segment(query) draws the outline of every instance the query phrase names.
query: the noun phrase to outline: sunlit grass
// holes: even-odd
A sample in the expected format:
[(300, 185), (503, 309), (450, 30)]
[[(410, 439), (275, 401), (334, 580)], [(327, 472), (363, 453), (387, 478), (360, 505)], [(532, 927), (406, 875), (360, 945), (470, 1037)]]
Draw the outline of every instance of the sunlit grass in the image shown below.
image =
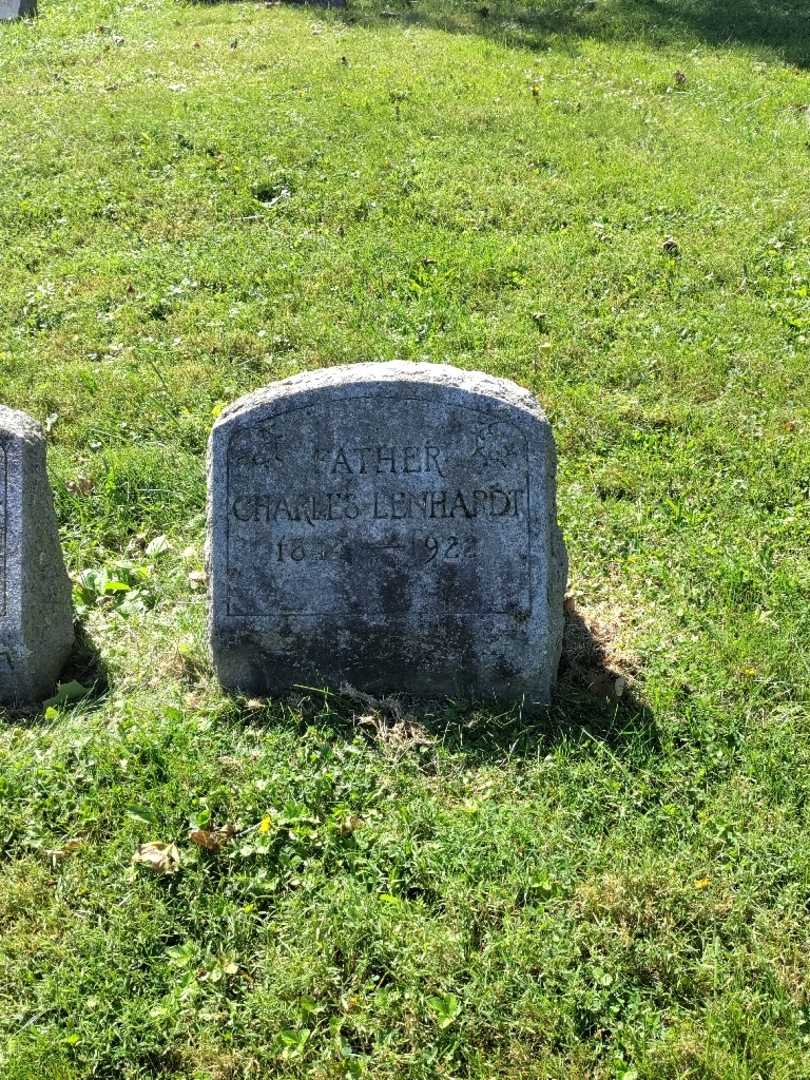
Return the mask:
[[(492, 5), (354, 2), (345, 13), (274, 5), (44, 1), (37, 22), (0, 28), (0, 398), (48, 423), (57, 507), (89, 647), (72, 674), (99, 687), (89, 699), (7, 722), (0, 733), (0, 1070), (5, 1080), (171, 1076), (225, 1080), (253, 1077), (795, 1077), (810, 1074), (806, 955), (808, 931), (810, 383), (810, 132), (807, 13), (798, 6), (701, 2)], [(366, 358), (448, 361), (512, 378), (536, 391), (552, 419), (560, 453), (560, 506), (577, 609), (603, 644), (603, 657), (569, 655), (556, 705), (542, 722), (454, 708), (397, 710), (311, 692), (287, 703), (229, 702), (216, 689), (205, 652), (202, 571), (205, 442), (215, 413), (236, 395), (299, 370)], [(152, 875), (131, 857), (150, 840), (178, 846), (178, 872)], [(197, 847), (189, 830), (234, 829), (215, 852)]]

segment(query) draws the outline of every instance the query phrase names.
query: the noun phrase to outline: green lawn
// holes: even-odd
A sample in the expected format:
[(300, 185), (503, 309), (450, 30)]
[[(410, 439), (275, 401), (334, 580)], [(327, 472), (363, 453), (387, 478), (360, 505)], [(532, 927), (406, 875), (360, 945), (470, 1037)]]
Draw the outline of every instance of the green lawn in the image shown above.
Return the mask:
[[(192, 5), (170, 0), (45, 0), (35, 23), (0, 25), (0, 398), (48, 425), (52, 481), (86, 641), (69, 674), (93, 693), (0, 725), (0, 1073), (4, 1080), (322, 1078), (810, 1078), (810, 10), (805, 0), (539, 0), (533, 4), (350, 0), (347, 12), (247, 3)], [(570, 632), (558, 700), (541, 720), (447, 706), (423, 709), (305, 691), (284, 704), (227, 700), (216, 688), (206, 654), (202, 563), (205, 443), (214, 416), (232, 397), (292, 372), (365, 358), (450, 361), (514, 379), (536, 392), (553, 422), (560, 454), (560, 512), (571, 562)], [(131, 858), (145, 842), (175, 843), (180, 866), (161, 876)], [(206, 852), (188, 837), (193, 829), (218, 830)]]

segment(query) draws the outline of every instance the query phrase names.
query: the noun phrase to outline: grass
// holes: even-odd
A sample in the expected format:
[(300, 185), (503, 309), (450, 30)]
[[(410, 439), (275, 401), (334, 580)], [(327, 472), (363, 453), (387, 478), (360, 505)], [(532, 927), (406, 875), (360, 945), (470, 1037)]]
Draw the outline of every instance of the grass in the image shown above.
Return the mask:
[[(810, 1075), (810, 1004), (806, 977), (810, 892), (810, 559), (810, 203), (810, 32), (805, 4), (605, 0), (518, 6), (354, 1), (345, 13), (244, 3), (194, 6), (164, 0), (44, 0), (36, 23), (0, 26), (0, 396), (48, 423), (52, 480), (86, 642), (71, 674), (96, 692), (5, 723), (0, 734), (0, 1060), (4, 1080), (104, 1078), (399, 1077), (793, 1078)], [(576, 603), (559, 695), (541, 722), (448, 706), (410, 710), (308, 691), (285, 703), (231, 701), (217, 692), (205, 653), (202, 566), (205, 442), (215, 411), (238, 394), (296, 371), (367, 357), (448, 361), (515, 379), (537, 393), (552, 418), (560, 452), (560, 504)], [(131, 861), (145, 842), (175, 843), (181, 865), (163, 876)], [(618, 673), (630, 680), (624, 697), (612, 695)], [(188, 839), (202, 828), (214, 852)]]

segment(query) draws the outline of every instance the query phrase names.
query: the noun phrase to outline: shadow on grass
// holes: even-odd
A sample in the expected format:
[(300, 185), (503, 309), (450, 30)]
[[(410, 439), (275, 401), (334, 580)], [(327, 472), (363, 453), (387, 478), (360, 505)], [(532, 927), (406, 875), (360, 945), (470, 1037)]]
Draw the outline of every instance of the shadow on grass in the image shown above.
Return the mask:
[(61, 675), (53, 697), (41, 703), (23, 708), (0, 710), (0, 720), (25, 726), (46, 722), (46, 711), (49, 706), (63, 708), (81, 704), (84, 712), (100, 707), (109, 689), (109, 681), (107, 667), (95, 643), (81, 622), (75, 625), (75, 638), (73, 647)]
[(597, 742), (612, 756), (657, 752), (660, 742), (653, 713), (633, 688), (632, 673), (620, 658), (613, 654), (608, 632), (572, 605), (566, 614), (563, 651), (551, 706), (543, 710), (514, 708), (501, 712), (488, 709), (467, 709), (451, 706), (443, 714), (428, 716), (426, 725), (450, 751), (462, 752), (477, 761), (542, 757), (561, 742)]
[[(584, 38), (605, 41), (639, 41), (654, 47), (672, 45), (694, 46), (702, 43), (719, 47), (737, 44), (774, 54), (797, 67), (810, 68), (810, 4), (805, 0), (537, 0), (533, 3), (504, 0), (346, 0), (345, 4), (330, 0), (284, 0), (289, 4), (336, 9), (333, 17), (348, 24), (374, 26), (398, 24), (434, 29), (454, 34), (477, 35), (508, 46), (539, 50)], [(222, 0), (196, 0), (207, 4)]]

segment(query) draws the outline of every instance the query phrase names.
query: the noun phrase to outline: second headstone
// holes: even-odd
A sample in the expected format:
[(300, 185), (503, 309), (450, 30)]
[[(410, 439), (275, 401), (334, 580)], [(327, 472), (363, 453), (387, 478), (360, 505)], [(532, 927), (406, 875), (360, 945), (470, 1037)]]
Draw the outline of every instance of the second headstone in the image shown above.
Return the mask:
[(0, 21), (10, 21), (36, 14), (36, 0), (0, 0)]
[(33, 704), (51, 694), (73, 643), (71, 587), (64, 565), (47, 474), (45, 437), (39, 425), (28, 415), (0, 406), (0, 703), (13, 706)]

